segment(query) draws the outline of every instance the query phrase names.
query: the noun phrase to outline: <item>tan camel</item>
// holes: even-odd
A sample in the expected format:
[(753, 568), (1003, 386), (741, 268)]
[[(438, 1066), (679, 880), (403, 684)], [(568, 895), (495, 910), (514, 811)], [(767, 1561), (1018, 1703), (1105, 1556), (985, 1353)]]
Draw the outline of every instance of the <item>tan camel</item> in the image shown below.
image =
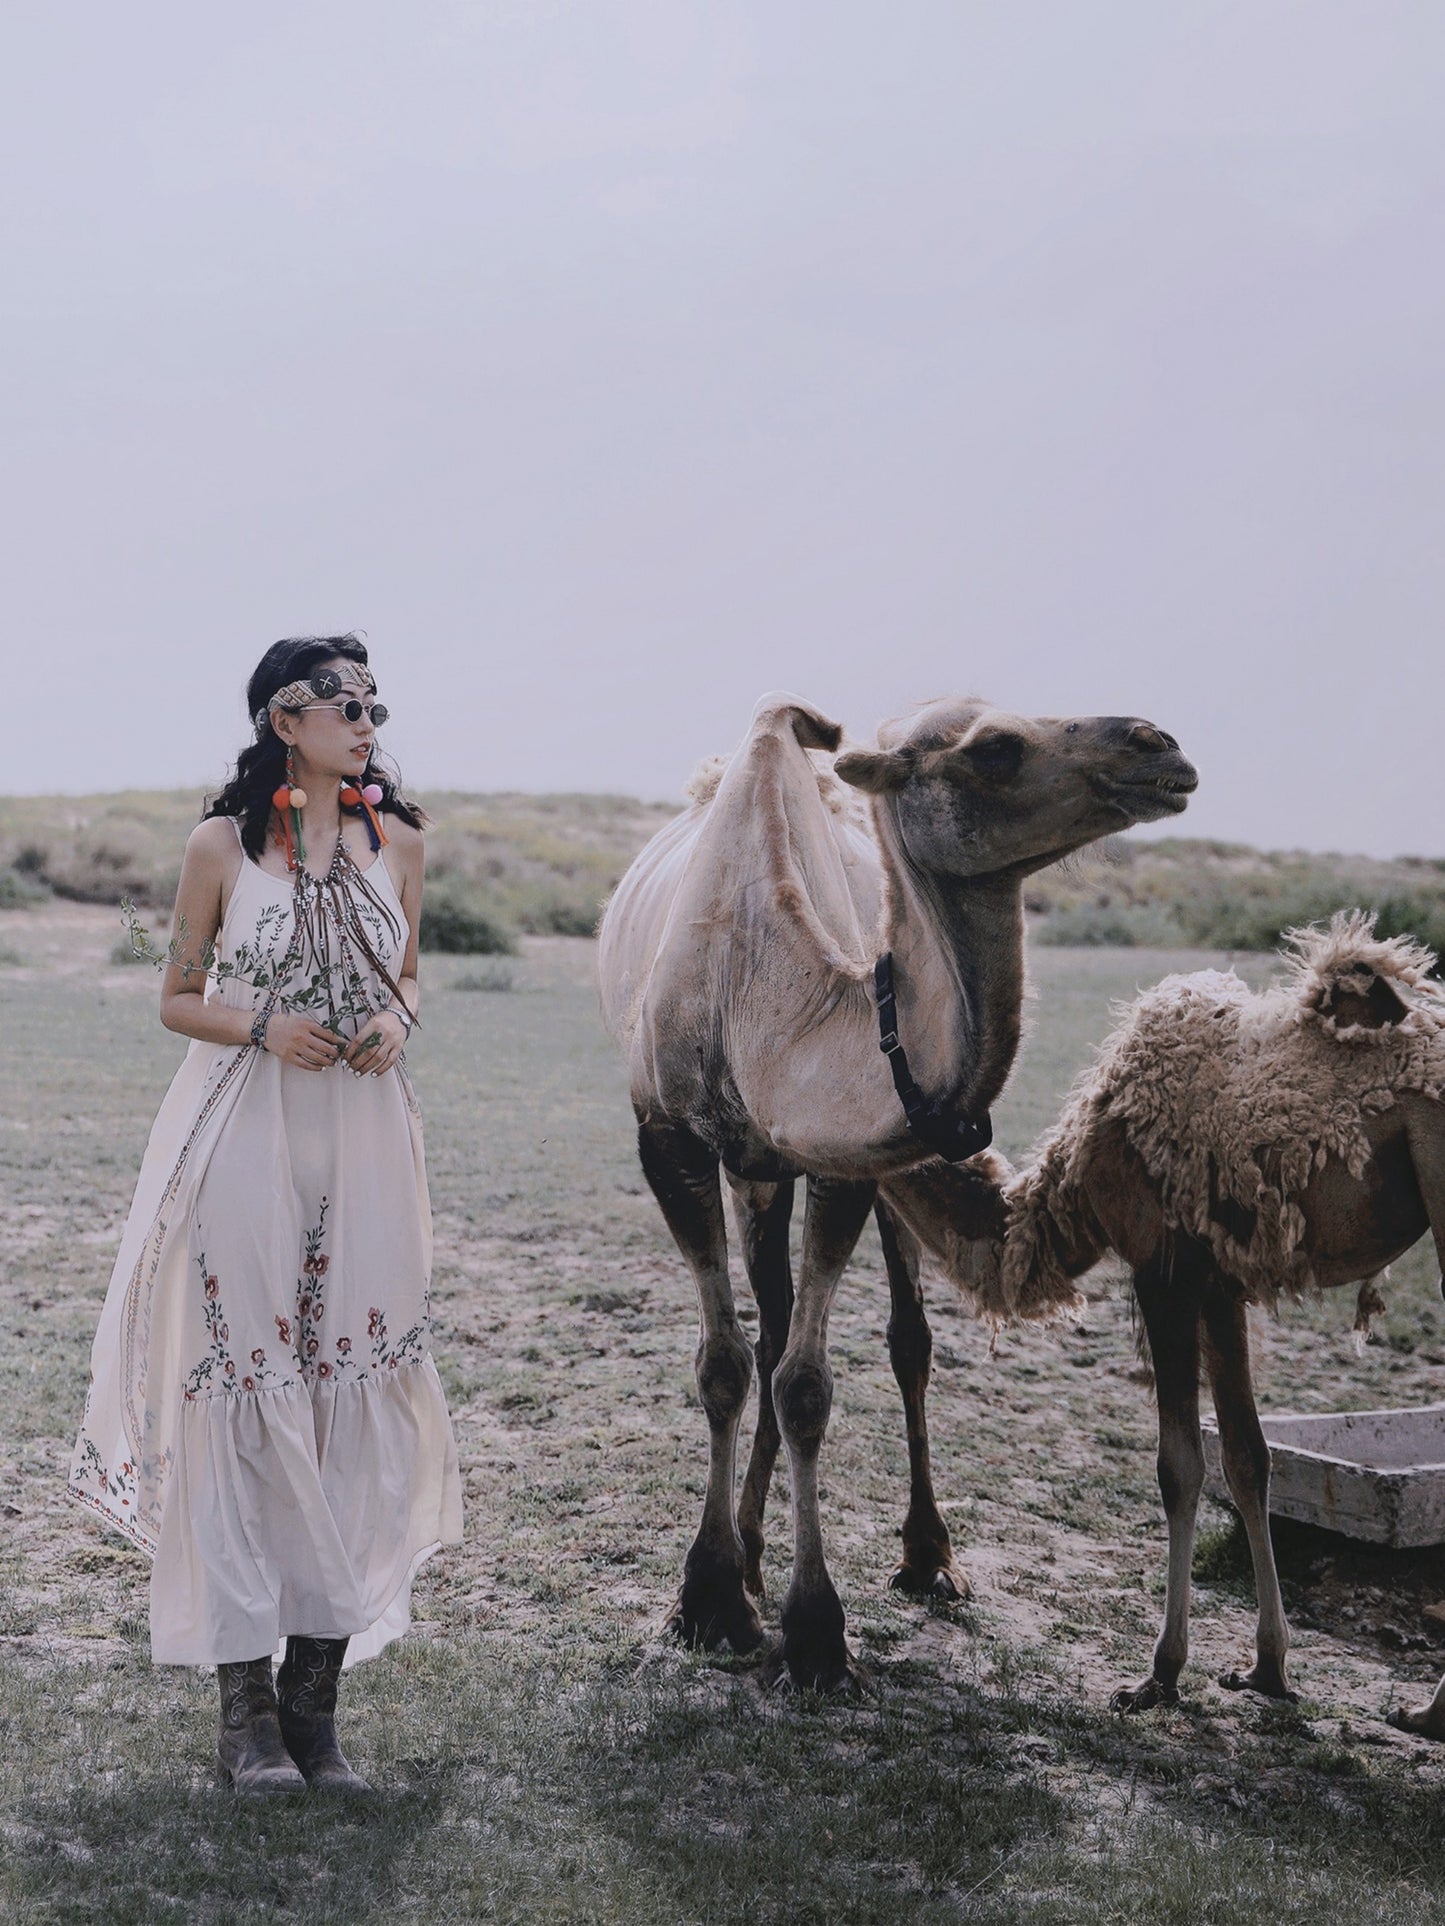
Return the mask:
[[(1327, 931), (1293, 932), (1290, 978), (1261, 995), (1216, 972), (1169, 978), (1136, 1000), (1079, 1084), (1030, 1165), (1007, 1189), (1008, 1227), (997, 1299), (1007, 1311), (1036, 1314), (1068, 1302), (1075, 1280), (1111, 1248), (1129, 1264), (1154, 1366), (1159, 1419), (1158, 1475), (1170, 1531), (1165, 1613), (1149, 1679), (1114, 1696), (1124, 1711), (1174, 1702), (1187, 1651), (1193, 1537), (1204, 1468), (1198, 1413), (1201, 1358), (1213, 1394), (1227, 1479), (1250, 1541), (1259, 1605), (1255, 1665), (1220, 1682), (1286, 1698), (1288, 1636), (1268, 1526), (1269, 1455), (1251, 1388), (1246, 1307), (1310, 1289), (1361, 1283), (1361, 1314), (1379, 1306), (1375, 1276), (1429, 1229), (1445, 1270), (1445, 995), (1427, 980), (1435, 958), (1406, 939), (1376, 940), (1371, 917), (1339, 915)], [(944, 1263), (959, 1261), (958, 1228), (970, 1235), (981, 1217), (975, 1196), (951, 1202), (951, 1177), (929, 1170), (882, 1193)], [(1445, 1681), (1429, 1704), (1393, 1720), (1407, 1730), (1445, 1739)]]
[[(836, 751), (841, 731), (804, 702), (767, 697), (712, 793), (658, 833), (625, 876), (602, 919), (599, 958), (604, 1019), (628, 1058), (642, 1167), (697, 1284), (701, 1325), (695, 1372), (711, 1438), (706, 1500), (671, 1623), (690, 1642), (752, 1650), (763, 1636), (746, 1580), (760, 1588), (763, 1510), (779, 1433), (790, 1455), (794, 1556), (779, 1658), (799, 1684), (832, 1687), (851, 1673), (842, 1608), (825, 1565), (818, 1500), (818, 1458), (832, 1402), (826, 1327), (837, 1282), (874, 1202), (876, 1180), (946, 1146), (954, 1157), (987, 1140), (986, 1117), (1016, 1054), (1023, 992), (1021, 883), (1033, 871), (1105, 833), (1180, 811), (1197, 778), (1171, 738), (1138, 719), (1024, 719), (975, 700), (939, 701), (880, 732), (880, 747), (839, 756), (836, 775), (872, 796), (871, 821), (829, 806), (811, 751)], [(748, 1278), (760, 1305), (760, 1420), (740, 1515), (734, 1509), (736, 1438), (754, 1358), (739, 1329), (729, 1276), (719, 1169), (728, 1175)], [(787, 1251), (793, 1180), (807, 1179), (800, 1271), (795, 1298)], [(888, 1055), (880, 1051), (879, 956), (890, 957), (896, 1008)], [(895, 1248), (895, 1308), (914, 1337), (905, 1256)]]

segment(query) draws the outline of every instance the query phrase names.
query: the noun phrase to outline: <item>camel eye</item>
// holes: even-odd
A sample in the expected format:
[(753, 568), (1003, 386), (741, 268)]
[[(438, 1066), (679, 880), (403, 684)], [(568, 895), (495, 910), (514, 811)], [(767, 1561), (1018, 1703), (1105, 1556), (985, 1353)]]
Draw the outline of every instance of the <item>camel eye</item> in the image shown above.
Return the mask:
[(963, 753), (973, 771), (988, 780), (1005, 781), (1016, 775), (1021, 765), (1025, 746), (1022, 738), (1014, 734), (1001, 731), (978, 739), (966, 745)]

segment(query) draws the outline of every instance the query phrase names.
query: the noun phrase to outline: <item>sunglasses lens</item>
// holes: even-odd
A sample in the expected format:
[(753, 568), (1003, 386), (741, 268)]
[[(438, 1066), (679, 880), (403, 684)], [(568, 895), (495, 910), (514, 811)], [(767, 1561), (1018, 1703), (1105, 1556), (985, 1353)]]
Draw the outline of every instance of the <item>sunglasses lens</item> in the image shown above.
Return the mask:
[(338, 694), (341, 688), (341, 679), (338, 672), (329, 670), (319, 672), (310, 678), (310, 687), (319, 700), (328, 700)]
[(389, 709), (383, 704), (377, 703), (372, 706), (371, 719), (374, 726), (380, 727), (389, 719)]
[(350, 698), (340, 705), (341, 713), (348, 722), (354, 723), (360, 719), (364, 711), (361, 701), (355, 698)]

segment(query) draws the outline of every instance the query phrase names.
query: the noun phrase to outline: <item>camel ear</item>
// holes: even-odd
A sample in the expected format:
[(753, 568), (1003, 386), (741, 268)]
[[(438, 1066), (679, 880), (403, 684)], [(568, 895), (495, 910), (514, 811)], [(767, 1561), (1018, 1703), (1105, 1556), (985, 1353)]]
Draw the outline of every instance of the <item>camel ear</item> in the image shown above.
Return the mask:
[(1017, 775), (1022, 762), (1026, 745), (1022, 736), (1014, 731), (985, 722), (959, 745), (958, 754), (964, 771), (992, 782), (1007, 782)]
[(835, 774), (845, 782), (869, 793), (880, 794), (897, 791), (906, 785), (912, 771), (911, 759), (899, 754), (856, 750), (839, 756), (833, 765)]

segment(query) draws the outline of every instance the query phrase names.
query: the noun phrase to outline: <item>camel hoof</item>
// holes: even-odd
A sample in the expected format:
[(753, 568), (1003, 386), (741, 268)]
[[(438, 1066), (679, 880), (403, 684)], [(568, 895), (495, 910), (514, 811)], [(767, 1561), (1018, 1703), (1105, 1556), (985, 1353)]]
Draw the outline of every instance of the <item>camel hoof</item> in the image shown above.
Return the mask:
[(685, 1588), (663, 1622), (663, 1634), (693, 1649), (715, 1652), (725, 1646), (740, 1657), (752, 1652), (763, 1642), (765, 1635), (760, 1616), (745, 1596), (719, 1605), (703, 1606), (687, 1597)]
[(1428, 1703), (1409, 1712), (1402, 1706), (1395, 1706), (1388, 1715), (1387, 1722), (1393, 1727), (1404, 1732), (1436, 1741), (1445, 1740), (1445, 1721), (1434, 1709), (1432, 1704)]
[(902, 1592), (908, 1596), (950, 1602), (963, 1602), (972, 1596), (970, 1583), (964, 1574), (951, 1567), (918, 1568), (905, 1565), (896, 1568), (887, 1581), (888, 1589)]
[(1142, 1712), (1161, 1706), (1176, 1706), (1179, 1702), (1178, 1688), (1151, 1676), (1138, 1687), (1118, 1689), (1110, 1698), (1110, 1709), (1127, 1714)]
[(867, 1674), (845, 1649), (841, 1659), (833, 1657), (825, 1661), (814, 1655), (805, 1661), (788, 1656), (785, 1641), (775, 1647), (760, 1664), (760, 1678), (768, 1690), (781, 1696), (794, 1696), (805, 1691), (842, 1699), (863, 1697), (872, 1688)]
[(762, 1599), (766, 1597), (766, 1584), (759, 1564), (750, 1561), (745, 1564), (743, 1579), (744, 1590), (751, 1598)]
[(1288, 1687), (1281, 1671), (1273, 1667), (1265, 1668), (1258, 1663), (1247, 1674), (1232, 1669), (1219, 1675), (1218, 1684), (1225, 1689), (1232, 1691), (1253, 1691), (1274, 1699), (1290, 1703), (1298, 1703), (1299, 1695)]

